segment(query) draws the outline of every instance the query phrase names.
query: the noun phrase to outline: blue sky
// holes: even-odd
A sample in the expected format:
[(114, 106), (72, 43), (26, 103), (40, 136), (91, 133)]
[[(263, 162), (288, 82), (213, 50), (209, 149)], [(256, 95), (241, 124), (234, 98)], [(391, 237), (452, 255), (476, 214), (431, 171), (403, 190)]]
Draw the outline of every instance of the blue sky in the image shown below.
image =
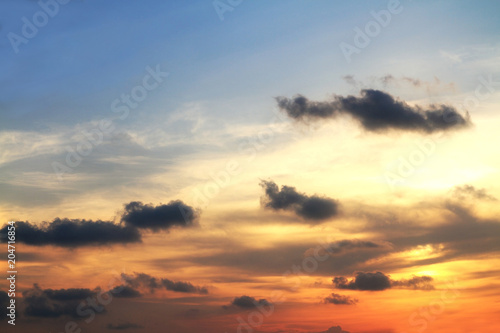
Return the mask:
[[(296, 1), (280, 2), (244, 1), (233, 10), (224, 13), (224, 21), (220, 21), (211, 1), (176, 2), (150, 1), (145, 3), (105, 1), (74, 1), (60, 6), (59, 13), (26, 44), (20, 44), (18, 54), (14, 53), (7, 36), (9, 32), (20, 34), (23, 16), (31, 18), (40, 8), (35, 1), (2, 1), (2, 12), (10, 14), (2, 20), (2, 56), (1, 69), (4, 87), (0, 95), (2, 110), (2, 128), (29, 128), (40, 122), (71, 124), (90, 120), (107, 112), (109, 102), (135, 84), (146, 66), (160, 65), (171, 74), (169, 81), (153, 98), (162, 99), (162, 111), (167, 113), (183, 103), (201, 100), (219, 101), (237, 98), (272, 102), (270, 98), (280, 94), (315, 92), (319, 95), (343, 90), (341, 77), (348, 74), (377, 75), (405, 71), (409, 76), (417, 67), (420, 75), (456, 78), (460, 74), (438, 62), (440, 49), (458, 53), (464, 41), (471, 44), (495, 44), (499, 25), (496, 15), (499, 4), (495, 2), (451, 1), (401, 2), (402, 13), (392, 17), (391, 22), (359, 55), (355, 54), (351, 64), (346, 63), (339, 48), (339, 42), (352, 43), (355, 26), (363, 27), (372, 18), (364, 2)], [(387, 1), (372, 1), (369, 6), (377, 11), (387, 7)], [(226, 116), (231, 117), (230, 111), (226, 110)]]

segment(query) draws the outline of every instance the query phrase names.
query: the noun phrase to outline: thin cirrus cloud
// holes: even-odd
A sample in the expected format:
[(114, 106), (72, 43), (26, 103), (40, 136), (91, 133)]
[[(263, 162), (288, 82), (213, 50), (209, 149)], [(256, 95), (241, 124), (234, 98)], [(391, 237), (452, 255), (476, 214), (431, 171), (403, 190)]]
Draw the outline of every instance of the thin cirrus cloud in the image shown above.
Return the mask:
[(327, 119), (332, 119), (340, 115), (350, 115), (366, 130), (372, 132), (385, 132), (389, 130), (398, 130), (431, 133), (439, 131), (446, 131), (464, 128), (472, 125), (468, 114), (462, 116), (454, 107), (442, 104), (438, 105), (433, 104), (425, 108), (420, 106), (411, 106), (383, 91), (371, 89), (363, 89), (360, 96), (335, 96), (333, 100), (320, 102), (312, 101), (301, 95), (297, 95), (293, 98), (277, 97), (278, 107), (294, 120), (306, 120), (311, 121)]
[[(116, 224), (110, 221), (56, 218), (51, 222), (44, 222), (39, 225), (25, 221), (16, 221), (16, 240), (29, 245), (38, 246), (50, 245), (71, 248), (85, 246), (97, 246), (119, 244), (137, 243), (142, 241), (141, 229), (148, 229), (154, 231), (167, 230), (173, 227), (186, 227), (193, 226), (197, 220), (198, 215), (193, 208), (185, 204), (180, 199), (163, 205), (154, 206), (135, 201), (125, 204), (125, 213), (121, 216), (123, 224)], [(0, 231), (1, 239), (5, 242), (7, 238), (8, 225), (4, 225)]]
[(317, 195), (310, 196), (296, 191), (294, 187), (283, 185), (280, 190), (278, 186), (273, 180), (265, 181), (264, 179), (260, 184), (265, 192), (265, 196), (262, 197), (262, 203), (264, 207), (275, 211), (282, 210), (294, 211), (299, 216), (305, 219), (319, 221), (328, 219), (338, 215), (339, 203), (335, 200), (330, 198), (317, 196)]
[(414, 276), (410, 279), (393, 280), (387, 275), (381, 272), (369, 273), (361, 272), (357, 272), (356, 277), (350, 280), (344, 277), (334, 277), (332, 281), (337, 289), (357, 290), (366, 291), (380, 291), (388, 289), (395, 288), (422, 290), (432, 290), (435, 288), (432, 284), (433, 278), (429, 276)]

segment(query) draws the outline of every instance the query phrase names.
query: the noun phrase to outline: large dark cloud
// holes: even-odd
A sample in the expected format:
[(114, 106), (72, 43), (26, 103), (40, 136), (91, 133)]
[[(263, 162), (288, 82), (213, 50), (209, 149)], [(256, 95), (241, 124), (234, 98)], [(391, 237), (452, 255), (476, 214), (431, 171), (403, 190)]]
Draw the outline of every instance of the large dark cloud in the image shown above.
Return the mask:
[(349, 296), (332, 293), (332, 294), (325, 298), (324, 298), (323, 302), (326, 304), (345, 305), (354, 305), (358, 303), (358, 300)]
[(338, 209), (339, 205), (337, 201), (330, 198), (315, 196), (317, 195), (310, 196), (297, 192), (295, 188), (286, 185), (282, 186), (281, 191), (275, 182), (262, 180), (260, 184), (265, 191), (265, 195), (262, 199), (263, 206), (274, 210), (292, 210), (298, 215), (306, 219), (313, 220), (323, 220), (334, 217), (338, 214)]
[(231, 307), (231, 306), (240, 308), (245, 309), (250, 309), (259, 307), (264, 306), (269, 306), (270, 304), (266, 299), (262, 299), (258, 300), (253, 297), (245, 295), (239, 297), (235, 297), (232, 301), (229, 306), (222, 306), (226, 309)]
[(291, 99), (284, 97), (276, 97), (279, 108), (285, 112), (290, 117), (296, 120), (316, 120), (334, 118), (340, 115), (350, 115), (359, 122), (364, 129), (375, 132), (382, 132), (392, 129), (396, 130), (415, 131), (428, 133), (463, 128), (471, 125), (469, 115), (462, 116), (454, 107), (442, 104), (438, 105), (431, 105), (425, 108), (418, 106), (411, 106), (403, 101), (399, 101), (389, 94), (379, 90), (363, 89), (360, 97), (352, 96), (335, 96), (332, 101), (321, 102), (311, 101), (304, 96), (298, 95)]
[[(77, 317), (77, 309), (79, 305), (89, 297), (93, 297), (97, 295), (97, 291), (88, 289), (62, 289), (58, 290), (48, 289), (44, 290), (35, 284), (33, 288), (23, 292), (23, 302), (25, 306), (25, 313), (27, 316), (40, 317), (54, 318), (62, 316), (68, 316)], [(81, 309), (87, 309), (84, 305)]]
[[(65, 247), (95, 246), (141, 242), (141, 234), (138, 229), (149, 229), (155, 231), (164, 230), (176, 226), (189, 226), (195, 223), (198, 216), (194, 209), (180, 201), (172, 201), (168, 204), (159, 206), (145, 205), (140, 202), (134, 201), (125, 205), (125, 212), (122, 216), (122, 224), (116, 224), (110, 221), (98, 221), (62, 218), (57, 218), (50, 222), (43, 222), (39, 225), (23, 221), (16, 221), (16, 240), (25, 244), (37, 246), (51, 245)], [(8, 226), (4, 225), (0, 231), (0, 240), (6, 242), (7, 238)]]
[(161, 205), (155, 206), (136, 201), (131, 202), (125, 205), (125, 212), (122, 217), (122, 221), (128, 225), (138, 228), (149, 229), (154, 231), (165, 230), (175, 226), (185, 227), (193, 225), (197, 218), (197, 212), (191, 207), (178, 200)]
[(134, 273), (134, 275), (129, 275), (122, 273), (122, 278), (129, 287), (136, 289), (145, 289), (152, 293), (156, 290), (162, 289), (177, 292), (185, 293), (208, 294), (208, 290), (207, 287), (202, 287), (193, 285), (189, 282), (177, 281), (173, 281), (168, 279), (162, 278), (157, 278), (144, 273)]
[(379, 291), (394, 288), (429, 290), (434, 289), (432, 284), (433, 278), (428, 276), (415, 276), (408, 280), (393, 280), (388, 276), (381, 272), (371, 273), (357, 272), (355, 278), (350, 280), (344, 277), (334, 277), (333, 282), (337, 289), (343, 289), (367, 291)]
[[(33, 224), (29, 222), (16, 221), (16, 241), (35, 246), (52, 245), (65, 247), (94, 246), (133, 243), (141, 241), (141, 236), (137, 229), (132, 227), (119, 225), (106, 221), (78, 220), (74, 219), (61, 219), (57, 218), (51, 222), (45, 222), (40, 225)], [(7, 224), (0, 230), (0, 234), (7, 235)], [(5, 242), (6, 238), (2, 236), (2, 240)]]

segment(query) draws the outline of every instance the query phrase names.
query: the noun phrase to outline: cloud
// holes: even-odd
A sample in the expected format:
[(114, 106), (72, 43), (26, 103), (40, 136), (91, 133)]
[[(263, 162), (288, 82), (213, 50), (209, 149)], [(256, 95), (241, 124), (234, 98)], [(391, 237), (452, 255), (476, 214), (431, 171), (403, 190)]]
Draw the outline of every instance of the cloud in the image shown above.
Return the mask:
[(434, 289), (432, 284), (433, 278), (428, 276), (415, 276), (408, 280), (391, 280), (390, 277), (381, 272), (371, 273), (357, 272), (355, 278), (349, 281), (346, 277), (334, 277), (333, 282), (337, 289), (359, 290), (364, 291), (379, 291), (394, 288), (429, 290)]
[(165, 230), (175, 226), (185, 227), (193, 225), (197, 218), (197, 214), (193, 208), (185, 204), (180, 199), (166, 204), (156, 206), (145, 204), (141, 202), (135, 201), (125, 204), (125, 212), (122, 217), (123, 222), (130, 226), (143, 229), (149, 229), (154, 231)]
[(156, 278), (144, 273), (134, 273), (134, 275), (129, 275), (122, 273), (122, 278), (129, 287), (136, 289), (147, 289), (150, 293), (154, 293), (156, 289), (157, 290), (163, 289), (171, 291), (185, 293), (208, 294), (208, 289), (205, 287), (196, 286), (190, 283), (191, 282), (174, 281), (167, 279)]
[(331, 295), (325, 298), (324, 298), (323, 302), (326, 304), (345, 305), (354, 305), (358, 303), (358, 299), (353, 298), (349, 296), (332, 293)]
[(319, 332), (310, 332), (313, 333), (350, 333), (347, 331), (342, 330), (341, 326), (333, 326), (335, 327), (331, 327), (327, 330)]
[(323, 220), (334, 217), (338, 214), (338, 209), (339, 205), (337, 201), (330, 198), (315, 196), (317, 195), (310, 196), (297, 192), (295, 188), (286, 185), (282, 186), (280, 191), (276, 182), (262, 180), (260, 185), (265, 191), (265, 195), (261, 200), (264, 207), (276, 210), (292, 210), (298, 215), (309, 220)]
[(115, 287), (110, 290), (110, 291), (114, 297), (121, 298), (132, 298), (141, 297), (142, 295), (140, 292), (129, 286), (122, 285)]
[(464, 200), (468, 198), (483, 200), (490, 201), (497, 201), (497, 198), (488, 194), (485, 189), (476, 189), (474, 186), (466, 184), (465, 185), (459, 186), (455, 186), (452, 191), (453, 196), (457, 198), (457, 199)]
[[(149, 229), (155, 231), (166, 229), (176, 226), (191, 226), (196, 222), (198, 215), (193, 208), (178, 200), (165, 205), (154, 206), (135, 201), (125, 204), (125, 212), (121, 217), (123, 224), (116, 224), (110, 221), (98, 221), (62, 218), (57, 218), (50, 222), (43, 222), (39, 225), (33, 224), (27, 221), (16, 221), (16, 237), (17, 241), (30, 245), (38, 246), (51, 245), (65, 247), (94, 246), (134, 243), (141, 242), (142, 238), (139, 229)], [(0, 239), (5, 243), (8, 225), (4, 225), (0, 231)]]
[(415, 289), (416, 290), (433, 290), (434, 286), (431, 284), (433, 280), (433, 278), (429, 276), (414, 276), (410, 279), (396, 280), (391, 281), (391, 286), (394, 288)]
[(240, 308), (245, 309), (250, 309), (259, 307), (264, 306), (269, 306), (270, 304), (266, 299), (262, 299), (258, 300), (253, 297), (252, 297), (244, 295), (240, 297), (235, 297), (229, 306), (223, 306), (223, 308), (227, 309), (231, 307), (231, 306)]
[(396, 130), (414, 131), (428, 133), (462, 128), (472, 126), (468, 115), (462, 116), (454, 107), (442, 104), (438, 105), (434, 104), (425, 108), (418, 106), (411, 106), (403, 101), (399, 101), (389, 94), (380, 90), (362, 89), (360, 97), (350, 96), (335, 96), (333, 101), (321, 102), (311, 101), (299, 94), (292, 99), (281, 97), (276, 98), (279, 108), (294, 120), (317, 120), (334, 118), (340, 115), (349, 115), (359, 122), (365, 130), (373, 132), (383, 132), (391, 129)]
[(109, 323), (107, 324), (106, 328), (112, 330), (117, 330), (136, 329), (140, 329), (144, 328), (143, 326), (136, 324), (126, 322), (128, 323), (124, 323), (113, 325), (115, 324)]
[(9, 310), (6, 308), (9, 306), (10, 298), (7, 292), (3, 291), (0, 290), (0, 321), (9, 318), (5, 315), (7, 315)]
[[(118, 225), (108, 221), (100, 221), (69, 219), (61, 219), (57, 218), (50, 222), (45, 222), (40, 225), (36, 225), (29, 222), (16, 221), (16, 240), (25, 244), (37, 246), (51, 245), (64, 247), (95, 246), (115, 244), (119, 244), (136, 243), (141, 241), (141, 236), (137, 229), (126, 226)], [(0, 234), (7, 235), (7, 224), (0, 230)], [(6, 238), (2, 237), (5, 243)]]
[[(77, 317), (77, 308), (84, 300), (97, 294), (97, 290), (83, 289), (61, 289), (57, 290), (49, 289), (43, 290), (35, 283), (33, 288), (23, 292), (23, 302), (26, 306), (25, 311), (26, 316), (41, 317), (54, 318), (67, 315), (68, 316)], [(82, 311), (88, 307), (83, 306)]]
[(331, 243), (325, 246), (319, 248), (311, 248), (306, 251), (304, 255), (307, 256), (322, 255), (327, 253), (333, 256), (337, 256), (348, 252), (362, 250), (387, 250), (391, 248), (391, 244), (387, 242), (378, 242), (358, 240), (354, 239), (355, 240), (343, 240)]
[(394, 251), (400, 252), (411, 251), (420, 247), (429, 248), (429, 256), (419, 257), (410, 257), (403, 260), (393, 260), (375, 263), (356, 268), (356, 270), (395, 270), (415, 266), (429, 265), (461, 259), (472, 258), (479, 255), (488, 255), (500, 251), (500, 221), (496, 218), (487, 218), (477, 216), (471, 212), (472, 207), (466, 207), (458, 203), (446, 200), (439, 202), (433, 202), (421, 203), (417, 208), (424, 217), (431, 212), (436, 218), (430, 223), (424, 219), (418, 221), (413, 218), (406, 220), (402, 215), (388, 220), (387, 216), (379, 216), (369, 213), (369, 222), (364, 231), (373, 233), (378, 237), (386, 239), (394, 246)]

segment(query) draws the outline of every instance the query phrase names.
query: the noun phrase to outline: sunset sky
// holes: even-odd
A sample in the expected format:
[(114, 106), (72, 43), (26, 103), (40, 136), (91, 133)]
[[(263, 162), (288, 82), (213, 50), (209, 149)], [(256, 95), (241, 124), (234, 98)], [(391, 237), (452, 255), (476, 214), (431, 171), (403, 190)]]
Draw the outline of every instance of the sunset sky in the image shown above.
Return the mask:
[[(497, 146), (500, 141), (500, 1), (303, 1), (197, 0), (189, 1), (5, 0), (0, 2), (0, 85), (0, 236), (2, 276), (8, 277), (7, 222), (16, 221), (16, 298), (10, 297), (8, 279), (0, 279), (0, 332), (295, 333), (498, 333), (500, 328), (500, 157)], [(15, 326), (8, 323), (7, 308), (11, 298), (16, 300)]]

